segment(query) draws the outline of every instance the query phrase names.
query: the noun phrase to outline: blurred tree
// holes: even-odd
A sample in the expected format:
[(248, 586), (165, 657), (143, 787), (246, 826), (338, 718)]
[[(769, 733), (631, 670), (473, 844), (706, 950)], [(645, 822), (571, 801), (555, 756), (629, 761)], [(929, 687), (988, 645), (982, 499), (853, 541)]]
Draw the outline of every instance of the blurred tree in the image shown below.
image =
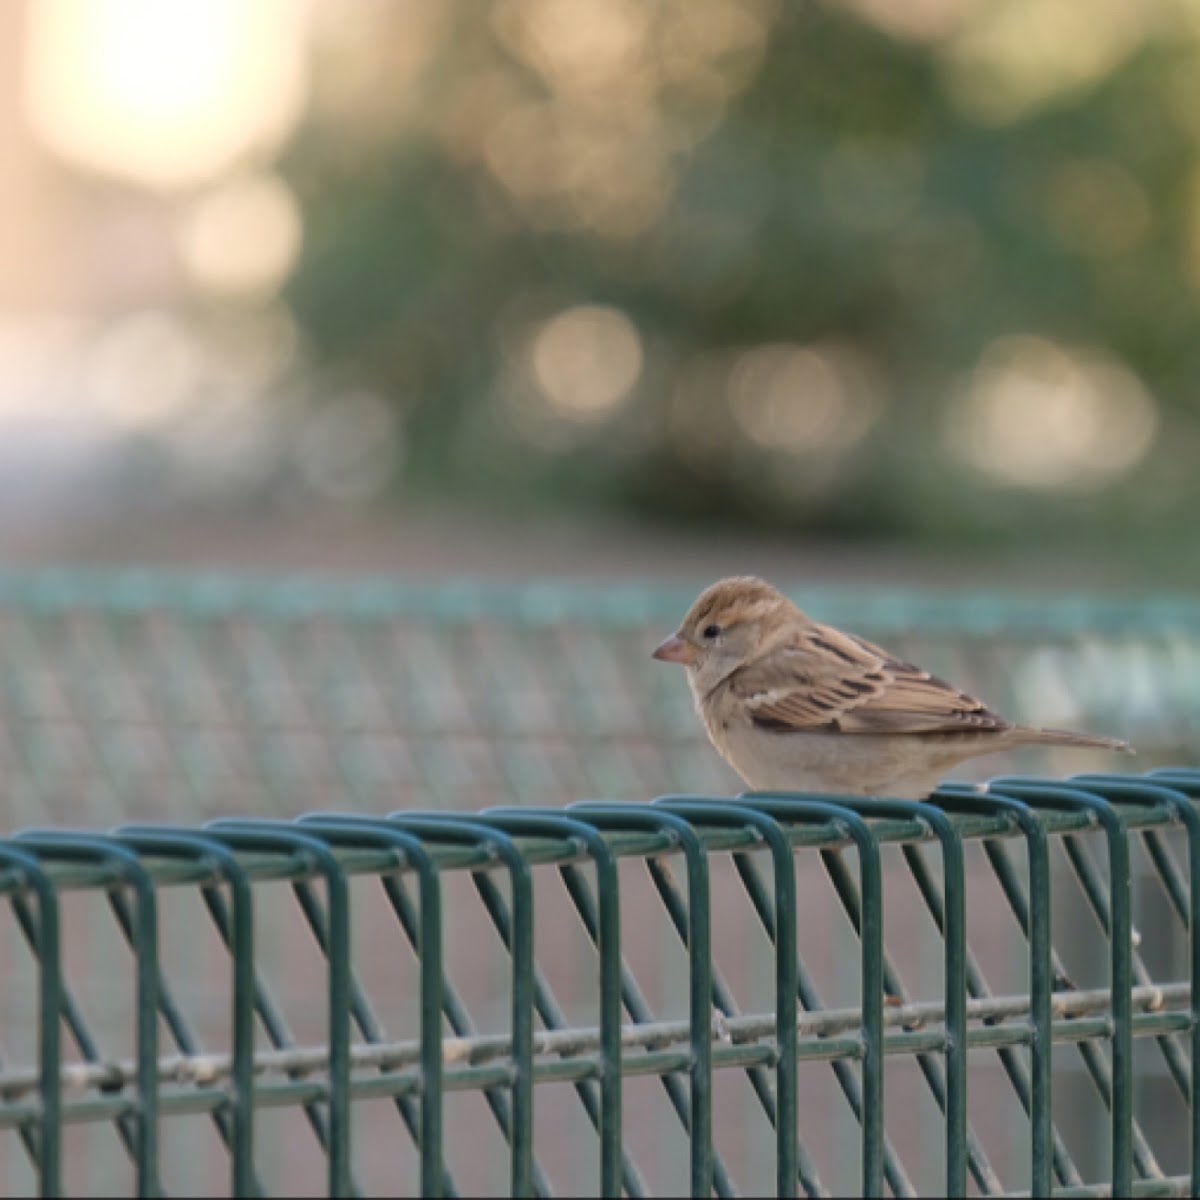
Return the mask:
[(331, 397), (365, 390), (382, 398), (402, 422), (394, 476), (399, 489), (509, 502), (598, 505), (693, 519), (771, 523), (799, 530), (933, 538), (1165, 533), (1194, 541), (1200, 455), (1200, 15), (1185, 3), (943, 0), (781, 4), (763, 0), (439, 0), (439, 4), (364, 4), (321, 27), (314, 110), (283, 162), (304, 214), (304, 246), (286, 294)]

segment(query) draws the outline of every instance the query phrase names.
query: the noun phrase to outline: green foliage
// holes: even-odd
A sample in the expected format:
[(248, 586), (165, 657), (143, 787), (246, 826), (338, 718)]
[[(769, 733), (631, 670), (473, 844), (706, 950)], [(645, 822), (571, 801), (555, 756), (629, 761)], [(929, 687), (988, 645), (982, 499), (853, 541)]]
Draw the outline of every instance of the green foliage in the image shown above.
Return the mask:
[[(448, 3), (419, 80), (373, 112), (369, 132), (323, 91), (284, 165), (305, 212), (305, 248), (286, 297), (327, 377), (376, 391), (403, 414), (405, 457), (395, 465), (397, 486), (499, 502), (576, 504), (825, 532), (922, 538), (1188, 535), (1200, 489), (1200, 307), (1200, 192), (1196, 35), (1164, 12), (1103, 69), (1000, 118), (976, 111), (960, 80), (971, 68), (969, 26), (994, 18), (989, 6), (965, 7), (959, 25), (936, 39), (903, 41), (834, 6), (689, 1), (621, 12), (641, 55), (587, 84), (588, 56), (562, 67), (535, 34), (553, 4)], [(635, 380), (616, 397), (604, 392), (613, 333), (594, 309), (615, 310), (635, 333)], [(549, 321), (588, 305), (562, 336), (551, 367), (536, 357)], [(709, 51), (672, 68), (671, 48), (691, 29), (707, 29)], [(1019, 87), (1022, 70), (985, 60), (976, 87)], [(380, 47), (404, 32), (386, 4), (375, 18)], [(766, 344), (789, 348), (756, 375), (745, 354)], [(744, 32), (711, 51), (730, 11), (744, 21)]]

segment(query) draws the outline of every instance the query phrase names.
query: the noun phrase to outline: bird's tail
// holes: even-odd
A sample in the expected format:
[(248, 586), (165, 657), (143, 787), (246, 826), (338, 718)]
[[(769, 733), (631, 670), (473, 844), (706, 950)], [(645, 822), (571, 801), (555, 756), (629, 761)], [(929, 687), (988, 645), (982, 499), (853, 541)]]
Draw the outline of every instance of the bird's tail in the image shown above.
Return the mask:
[(1137, 753), (1126, 741), (1116, 738), (1052, 729), (1037, 729), (1026, 727), (1019, 727), (1018, 731), (1021, 741), (1031, 744), (1084, 748), (1114, 751), (1132, 754)]

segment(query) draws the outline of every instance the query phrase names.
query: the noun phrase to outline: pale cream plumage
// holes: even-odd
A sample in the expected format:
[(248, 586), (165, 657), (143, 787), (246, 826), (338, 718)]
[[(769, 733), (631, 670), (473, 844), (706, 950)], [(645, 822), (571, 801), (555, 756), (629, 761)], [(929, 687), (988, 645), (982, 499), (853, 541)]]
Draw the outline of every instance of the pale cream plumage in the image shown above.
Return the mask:
[(1034, 729), (1010, 723), (968, 694), (863, 639), (811, 620), (776, 589), (755, 577), (736, 577), (713, 584), (697, 599), (676, 632), (653, 652), (657, 659), (685, 664), (696, 706), (714, 746), (752, 789), (924, 798), (946, 772), (965, 759), (1030, 743), (1128, 751), (1126, 742), (1065, 731)]

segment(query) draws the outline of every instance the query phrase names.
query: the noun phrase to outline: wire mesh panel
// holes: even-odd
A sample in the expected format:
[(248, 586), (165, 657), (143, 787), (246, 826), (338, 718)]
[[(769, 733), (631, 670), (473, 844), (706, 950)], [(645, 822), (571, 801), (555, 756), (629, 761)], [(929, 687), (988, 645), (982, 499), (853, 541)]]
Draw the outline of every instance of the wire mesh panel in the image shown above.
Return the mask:
[(4, 949), (21, 1002), (5, 1010), (0, 1078), (0, 1153), (7, 1194), (781, 1194), (1187, 1195), (1200, 1191), (1200, 1110), (1194, 1091), (1200, 1052), (1200, 771), (1179, 769), (1134, 776), (1014, 777), (940, 788), (928, 803), (747, 793), (736, 800), (672, 794), (648, 804), (584, 802), (561, 808), (493, 806), (473, 815), (409, 809), (383, 817), (320, 811), (290, 821), (224, 817), (202, 825), (129, 823), (106, 833), (27, 829), (0, 842)]

